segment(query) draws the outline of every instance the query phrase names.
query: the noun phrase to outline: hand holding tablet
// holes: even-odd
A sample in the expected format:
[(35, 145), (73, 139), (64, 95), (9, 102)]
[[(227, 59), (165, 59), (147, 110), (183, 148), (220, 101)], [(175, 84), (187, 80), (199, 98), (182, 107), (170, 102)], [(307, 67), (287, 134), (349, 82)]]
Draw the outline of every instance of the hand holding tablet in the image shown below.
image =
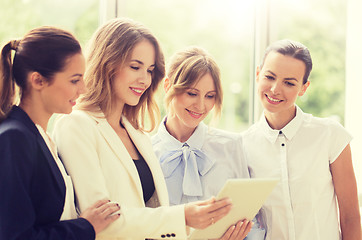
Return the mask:
[(217, 222), (204, 229), (198, 229), (193, 231), (189, 239), (197, 239), (220, 238), (228, 229), (232, 225), (236, 224), (240, 220), (245, 219), (252, 220), (258, 212), (262, 205), (275, 187), (279, 180), (277, 179), (229, 179), (220, 191), (216, 198), (219, 199), (228, 197), (232, 200), (233, 208), (229, 213), (229, 214)]

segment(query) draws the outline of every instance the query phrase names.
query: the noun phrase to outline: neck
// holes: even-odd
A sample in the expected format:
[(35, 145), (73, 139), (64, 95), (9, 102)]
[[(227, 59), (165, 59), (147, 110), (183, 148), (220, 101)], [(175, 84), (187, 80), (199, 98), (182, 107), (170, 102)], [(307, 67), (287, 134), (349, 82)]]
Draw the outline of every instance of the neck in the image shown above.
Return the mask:
[(113, 128), (117, 128), (120, 127), (120, 123), (124, 107), (124, 104), (113, 104), (109, 113), (106, 112), (104, 108), (101, 107), (102, 110), (105, 115), (106, 118), (108, 122)]
[(34, 99), (22, 99), (19, 105), (19, 107), (23, 109), (34, 123), (40, 125), (46, 132), (47, 128), (48, 122), (53, 113), (48, 112), (41, 104)]
[(265, 116), (267, 121), (269, 125), (272, 129), (279, 130), (285, 127), (296, 115), (296, 108), (294, 105), (292, 108), (286, 111), (275, 113), (265, 111)]
[(187, 141), (191, 136), (195, 130), (197, 128), (189, 128), (180, 122), (178, 118), (175, 116), (171, 116), (169, 117), (168, 117), (166, 122), (165, 124), (166, 128), (170, 135), (171, 135), (176, 139), (182, 143)]

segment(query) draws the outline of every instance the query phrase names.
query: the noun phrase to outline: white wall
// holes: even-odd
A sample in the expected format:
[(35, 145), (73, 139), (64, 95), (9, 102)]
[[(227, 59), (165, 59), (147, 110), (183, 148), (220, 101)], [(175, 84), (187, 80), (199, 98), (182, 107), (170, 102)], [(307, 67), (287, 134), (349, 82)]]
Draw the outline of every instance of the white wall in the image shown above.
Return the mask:
[(360, 196), (360, 203), (362, 199), (362, 26), (361, 28), (362, 20), (362, 0), (348, 0), (347, 19), (346, 54), (346, 95), (345, 126), (353, 136), (354, 138), (351, 143), (353, 160), (355, 169)]

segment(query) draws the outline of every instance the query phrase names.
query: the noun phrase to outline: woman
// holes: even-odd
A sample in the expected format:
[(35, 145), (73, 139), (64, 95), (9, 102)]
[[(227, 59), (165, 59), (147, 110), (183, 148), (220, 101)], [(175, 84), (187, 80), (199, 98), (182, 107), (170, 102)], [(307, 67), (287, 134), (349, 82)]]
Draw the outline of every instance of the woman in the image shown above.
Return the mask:
[[(25, 239), (29, 240), (36, 239), (59, 240), (63, 239), (86, 240), (95, 239), (95, 235), (120, 216), (114, 213), (120, 208), (115, 204), (111, 204), (107, 199), (93, 204), (77, 218), (75, 207), (72, 182), (57, 155), (56, 147), (46, 132), (48, 122), (53, 113), (70, 113), (77, 97), (84, 91), (83, 75), (85, 62), (78, 41), (68, 32), (52, 27), (40, 27), (31, 31), (22, 39), (8, 42), (2, 49), (1, 57), (0, 122), (0, 239)], [(15, 91), (15, 82), (20, 90), (20, 104), (15, 107), (14, 102), (18, 97)], [(12, 62), (12, 52), (15, 56)]]
[[(217, 116), (221, 113), (223, 95), (222, 91), (219, 68), (211, 56), (204, 49), (197, 47), (190, 47), (176, 53), (171, 60), (164, 86), (166, 92), (165, 101), (168, 113), (160, 125), (157, 133), (151, 138), (155, 152), (159, 158), (168, 189), (171, 204), (186, 203), (206, 199), (212, 196), (216, 196), (227, 180), (231, 178), (249, 178), (247, 163), (245, 158), (242, 140), (239, 134), (231, 133), (207, 126), (203, 121), (214, 107)], [(221, 239), (243, 239), (250, 230), (252, 223), (246, 220), (241, 221), (230, 227)], [(254, 229), (248, 238), (254, 235), (254, 239), (264, 239), (264, 230)]]
[(331, 240), (344, 239), (361, 239), (361, 227), (356, 184), (351, 157), (350, 146), (351, 136), (340, 124), (330, 119), (317, 118), (303, 112), (295, 103), (298, 96), (303, 96), (310, 85), (308, 78), (312, 68), (312, 60), (308, 49), (300, 43), (288, 40), (282, 40), (271, 44), (266, 51), (262, 64), (256, 70), (256, 80), (258, 84), (258, 95), (263, 106), (264, 113), (259, 122), (252, 126), (243, 134), (251, 173), (251, 177), (274, 177), (282, 179), (263, 206), (264, 218), (267, 229), (266, 239), (290, 240), (299, 239)]
[[(183, 239), (187, 237), (186, 226), (204, 228), (215, 222), (228, 213), (231, 207), (229, 198), (221, 201), (210, 200), (192, 204), (168, 207), (168, 197), (167, 190), (159, 163), (152, 149), (152, 145), (149, 138), (144, 133), (144, 125), (146, 114), (151, 123), (151, 129), (155, 126), (157, 110), (153, 97), (159, 83), (164, 75), (164, 64), (162, 52), (156, 39), (147, 28), (140, 24), (127, 19), (114, 19), (98, 29), (91, 41), (85, 77), (87, 92), (81, 98), (79, 109), (71, 114), (60, 119), (55, 126), (55, 138), (59, 147), (59, 151), (70, 174), (74, 179), (75, 188), (81, 212), (89, 206), (91, 198), (108, 198), (121, 204), (121, 217), (100, 234), (100, 239), (119, 239), (174, 238)], [(78, 160), (73, 161), (74, 157)]]

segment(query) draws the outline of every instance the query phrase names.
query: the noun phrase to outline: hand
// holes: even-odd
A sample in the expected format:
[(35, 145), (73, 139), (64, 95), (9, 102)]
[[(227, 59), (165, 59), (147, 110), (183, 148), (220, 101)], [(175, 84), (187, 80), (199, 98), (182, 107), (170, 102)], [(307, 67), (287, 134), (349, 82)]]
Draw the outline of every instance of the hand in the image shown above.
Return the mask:
[(213, 197), (208, 200), (189, 203), (185, 205), (185, 217), (186, 225), (193, 228), (199, 229), (203, 229), (215, 223), (222, 218), (228, 214), (232, 207), (231, 202), (229, 198), (225, 198), (220, 200), (217, 200)]
[(253, 226), (253, 222), (252, 221), (244, 220), (242, 221), (240, 221), (235, 225), (230, 226), (229, 228), (219, 240), (233, 240), (244, 239), (250, 231), (252, 226)]
[(120, 206), (116, 203), (112, 203), (108, 200), (104, 199), (106, 200), (100, 200), (88, 208), (84, 211), (81, 213), (80, 217), (84, 218), (89, 221), (92, 225), (94, 229), (96, 234), (100, 232), (104, 229), (111, 223), (113, 222), (120, 217), (120, 213), (116, 214), (115, 213), (120, 210)]

